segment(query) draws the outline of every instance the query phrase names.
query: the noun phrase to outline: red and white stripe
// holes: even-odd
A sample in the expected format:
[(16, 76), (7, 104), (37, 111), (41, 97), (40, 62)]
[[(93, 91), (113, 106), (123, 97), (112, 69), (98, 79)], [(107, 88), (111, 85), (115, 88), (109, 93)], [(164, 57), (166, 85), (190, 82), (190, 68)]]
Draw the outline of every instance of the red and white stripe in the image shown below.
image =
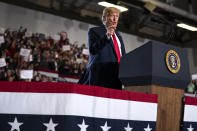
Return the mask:
[(68, 83), (52, 83), (48, 82), (44, 83), (40, 82), (35, 83), (33, 82), (30, 83), (26, 82), (0, 82), (1, 87), (0, 90), (0, 103), (1, 107), (0, 109), (0, 113), (7, 114), (36, 114), (45, 115), (67, 115), (82, 116), (102, 118), (117, 119), (129, 120), (150, 121), (156, 121), (157, 109), (157, 95), (146, 94), (138, 93), (133, 93), (125, 91), (116, 90), (103, 88), (104, 87), (88, 86), (80, 85)]
[(185, 102), (184, 117), (184, 121), (187, 122), (185, 121), (193, 122), (197, 122), (197, 98), (194, 98), (186, 96), (185, 98)]

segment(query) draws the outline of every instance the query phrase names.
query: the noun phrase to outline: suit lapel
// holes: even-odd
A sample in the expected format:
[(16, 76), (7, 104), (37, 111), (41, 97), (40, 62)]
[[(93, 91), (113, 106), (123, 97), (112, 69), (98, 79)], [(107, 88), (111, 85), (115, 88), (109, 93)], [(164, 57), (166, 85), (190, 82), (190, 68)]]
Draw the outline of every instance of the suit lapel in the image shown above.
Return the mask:
[[(116, 34), (119, 40), (121, 45), (121, 50), (123, 56), (125, 53), (123, 42), (121, 37), (117, 31), (115, 31)], [(110, 37), (110, 44), (112, 48), (113, 52), (117, 59), (118, 59), (115, 48), (113, 41), (112, 37), (111, 39)], [(107, 31), (105, 25), (102, 25), (101, 27), (101, 31), (100, 29), (102, 36), (104, 33), (105, 35)]]
[(110, 39), (110, 44), (113, 50), (113, 52), (118, 59), (115, 48), (113, 41), (112, 37), (111, 39), (110, 37), (111, 41)]
[[(113, 53), (115, 54), (116, 58), (117, 56), (115, 48), (113, 41), (112, 37), (111, 39), (110, 37), (110, 46), (112, 47)], [(107, 31), (105, 25), (102, 25), (101, 27), (102, 31), (101, 35), (102, 34), (103, 35), (104, 33), (105, 35)], [(117, 59), (118, 59), (119, 58), (117, 58)]]
[(116, 32), (116, 34), (119, 39), (121, 45), (121, 49), (122, 55), (125, 55), (125, 50), (122, 38), (118, 32)]
[(109, 39), (111, 39), (111, 43), (110, 41), (113, 51), (113, 52), (116, 58), (118, 59), (115, 48), (114, 43), (112, 38)]

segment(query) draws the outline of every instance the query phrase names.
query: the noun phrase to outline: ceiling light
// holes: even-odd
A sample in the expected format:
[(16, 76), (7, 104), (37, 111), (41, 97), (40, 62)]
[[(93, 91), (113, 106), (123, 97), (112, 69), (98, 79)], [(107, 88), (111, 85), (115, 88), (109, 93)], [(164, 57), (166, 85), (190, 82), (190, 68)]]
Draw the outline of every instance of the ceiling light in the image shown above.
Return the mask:
[(101, 2), (98, 3), (98, 4), (105, 7), (114, 7), (118, 9), (122, 12), (129, 10), (128, 9), (122, 6), (117, 5), (103, 1)]
[(191, 31), (197, 31), (197, 28), (195, 27), (193, 27), (189, 25), (183, 23), (179, 23), (178, 25), (177, 23), (177, 26)]
[(145, 9), (146, 9), (151, 12), (153, 12), (155, 10), (156, 6), (153, 4), (149, 2), (148, 2), (144, 5)]

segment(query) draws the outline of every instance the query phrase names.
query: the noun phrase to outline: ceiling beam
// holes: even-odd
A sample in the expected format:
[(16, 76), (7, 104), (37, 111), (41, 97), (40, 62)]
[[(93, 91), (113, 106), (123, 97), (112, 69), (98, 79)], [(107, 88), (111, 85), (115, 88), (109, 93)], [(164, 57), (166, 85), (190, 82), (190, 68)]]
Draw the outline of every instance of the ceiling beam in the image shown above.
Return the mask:
[(167, 11), (167, 12), (171, 12), (177, 14), (186, 18), (188, 18), (192, 20), (195, 20), (197, 23), (197, 15), (193, 14), (190, 12), (185, 11), (179, 8), (177, 8), (173, 6), (171, 6), (165, 3), (161, 2), (157, 0), (138, 0), (145, 3), (147, 3), (148, 2)]
[[(44, 7), (37, 4), (31, 3), (33, 2), (29, 2), (26, 0), (0, 0), (1, 1), (7, 3), (12, 4), (23, 7), (23, 8), (27, 8), (40, 11), (49, 13), (55, 15), (61, 16), (67, 18), (76, 20), (81, 21), (92, 24), (97, 25), (99, 25), (103, 23), (96, 17), (81, 17), (80, 15), (80, 11), (77, 11), (76, 13), (76, 8), (70, 7), (64, 7), (62, 11), (54, 9), (50, 9), (50, 7)], [(141, 33), (135, 30), (126, 28), (123, 26), (119, 27), (118, 29), (122, 32), (135, 35), (146, 38), (151, 39), (152, 39), (166, 43), (166, 39), (162, 37), (157, 37), (149, 34)], [(173, 40), (169, 42), (172, 44), (180, 44), (174, 40)]]

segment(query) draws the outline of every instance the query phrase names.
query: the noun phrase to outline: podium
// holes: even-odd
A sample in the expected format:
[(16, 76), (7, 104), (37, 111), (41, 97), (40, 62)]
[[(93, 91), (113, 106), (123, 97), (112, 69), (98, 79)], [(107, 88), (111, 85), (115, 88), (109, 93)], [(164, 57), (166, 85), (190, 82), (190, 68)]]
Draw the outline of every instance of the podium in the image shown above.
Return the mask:
[(180, 128), (182, 117), (183, 106), (182, 101), (184, 94), (184, 90), (190, 82), (190, 75), (187, 54), (187, 50), (170, 45), (159, 42), (153, 41), (149, 41), (140, 47), (130, 52), (121, 58), (120, 64), (119, 77), (121, 81), (125, 87), (125, 90), (135, 92), (149, 93), (154, 94), (158, 94), (158, 106), (156, 128), (157, 131), (180, 131)]

